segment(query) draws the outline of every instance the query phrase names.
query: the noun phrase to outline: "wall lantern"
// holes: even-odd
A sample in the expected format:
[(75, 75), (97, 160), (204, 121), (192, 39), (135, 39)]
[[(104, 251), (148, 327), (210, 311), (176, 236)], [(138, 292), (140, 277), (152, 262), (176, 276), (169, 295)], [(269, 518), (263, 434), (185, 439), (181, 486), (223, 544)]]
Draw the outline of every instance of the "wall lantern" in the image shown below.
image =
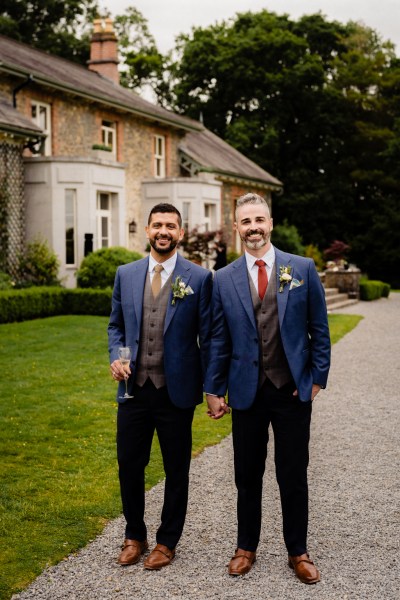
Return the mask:
[(134, 220), (129, 223), (129, 233), (132, 234), (136, 233), (137, 229), (137, 224)]

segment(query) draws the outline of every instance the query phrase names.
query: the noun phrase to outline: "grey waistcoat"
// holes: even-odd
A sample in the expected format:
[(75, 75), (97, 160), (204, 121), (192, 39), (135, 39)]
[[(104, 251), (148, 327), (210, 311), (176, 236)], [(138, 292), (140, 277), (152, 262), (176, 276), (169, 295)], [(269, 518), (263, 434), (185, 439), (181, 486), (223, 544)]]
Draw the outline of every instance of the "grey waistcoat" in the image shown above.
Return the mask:
[(260, 355), (259, 364), (260, 365), (258, 386), (261, 387), (267, 378), (278, 388), (280, 388), (291, 381), (292, 377), (283, 347), (280, 332), (276, 292), (276, 268), (274, 264), (268, 285), (267, 290), (262, 302), (261, 301), (250, 274), (249, 275), (251, 294), (258, 331)]
[(157, 389), (166, 385), (164, 370), (164, 366), (163, 355), (164, 351), (163, 344), (163, 337), (164, 323), (171, 289), (170, 282), (170, 277), (166, 281), (156, 299), (153, 298), (149, 274), (147, 274), (143, 297), (143, 308), (137, 370), (135, 382), (142, 387), (149, 377)]

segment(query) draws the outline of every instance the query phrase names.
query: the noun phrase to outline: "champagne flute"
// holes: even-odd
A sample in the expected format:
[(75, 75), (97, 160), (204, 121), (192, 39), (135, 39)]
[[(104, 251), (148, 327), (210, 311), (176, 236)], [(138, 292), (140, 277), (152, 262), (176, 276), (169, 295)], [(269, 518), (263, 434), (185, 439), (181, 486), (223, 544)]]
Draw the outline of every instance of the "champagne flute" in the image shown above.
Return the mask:
[[(119, 360), (124, 370), (129, 366), (132, 354), (131, 351), (131, 347), (119, 347), (118, 352)], [(125, 393), (123, 396), (119, 396), (120, 399), (127, 399), (134, 397), (128, 393), (128, 381), (129, 377), (126, 373), (125, 382)]]

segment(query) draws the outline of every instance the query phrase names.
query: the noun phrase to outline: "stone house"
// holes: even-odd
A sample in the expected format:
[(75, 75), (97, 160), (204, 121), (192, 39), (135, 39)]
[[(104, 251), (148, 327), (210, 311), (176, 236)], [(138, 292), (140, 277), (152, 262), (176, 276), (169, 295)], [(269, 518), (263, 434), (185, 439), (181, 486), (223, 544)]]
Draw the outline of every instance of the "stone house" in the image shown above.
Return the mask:
[[(110, 19), (95, 21), (88, 68), (32, 48), (0, 35), (0, 269), (12, 274), (16, 269), (17, 256), (26, 242), (40, 235), (46, 239), (61, 261), (60, 276), (68, 287), (75, 286), (75, 273), (86, 252), (109, 246), (122, 246), (144, 253), (146, 244), (144, 228), (149, 210), (157, 202), (170, 202), (180, 210), (187, 230), (199, 226), (206, 230), (231, 229), (236, 198), (243, 193), (254, 190), (271, 201), (271, 194), (282, 190), (282, 183), (206, 129), (201, 123), (156, 106), (133, 92), (119, 85), (117, 43)], [(230, 232), (229, 248), (239, 251), (240, 245)]]

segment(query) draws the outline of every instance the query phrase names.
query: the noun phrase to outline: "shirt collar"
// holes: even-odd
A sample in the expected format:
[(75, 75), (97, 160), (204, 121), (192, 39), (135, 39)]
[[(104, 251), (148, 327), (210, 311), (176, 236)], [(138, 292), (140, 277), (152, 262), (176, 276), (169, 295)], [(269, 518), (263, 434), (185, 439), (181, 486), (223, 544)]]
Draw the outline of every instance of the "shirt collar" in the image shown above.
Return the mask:
[(269, 268), (273, 267), (275, 260), (275, 250), (272, 243), (269, 249), (262, 257), (258, 258), (253, 256), (245, 250), (245, 256), (248, 270), (251, 270), (254, 266), (256, 260), (263, 260)]
[(150, 272), (154, 271), (154, 267), (158, 264), (162, 264), (163, 267), (168, 276), (169, 277), (174, 270), (176, 265), (177, 257), (177, 253), (175, 252), (170, 258), (165, 261), (161, 263), (159, 263), (153, 258), (151, 254), (149, 256), (149, 272)]

